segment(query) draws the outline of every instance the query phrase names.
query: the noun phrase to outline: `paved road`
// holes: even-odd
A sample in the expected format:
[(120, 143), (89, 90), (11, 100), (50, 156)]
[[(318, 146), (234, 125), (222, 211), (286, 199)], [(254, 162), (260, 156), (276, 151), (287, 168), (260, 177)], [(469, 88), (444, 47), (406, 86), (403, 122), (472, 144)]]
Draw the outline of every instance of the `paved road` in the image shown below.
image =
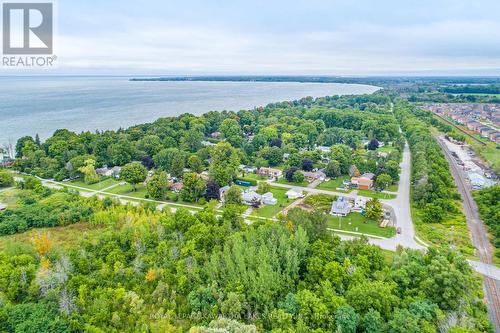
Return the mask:
[[(449, 163), (451, 172), (463, 201), (463, 210), (466, 217), (468, 227), (472, 236), (472, 241), (482, 264), (474, 268), (480, 272), (485, 269), (493, 270), (492, 264), (493, 252), (493, 248), (490, 243), (486, 229), (480, 217), (477, 206), (472, 196), (470, 184), (465, 181), (466, 177), (464, 172), (460, 166), (459, 166), (446, 145), (438, 135), (434, 134), (435, 138), (443, 150), (445, 156)], [(484, 276), (483, 285), (490, 320), (493, 324), (496, 332), (500, 332), (500, 281), (494, 280), (493, 276), (488, 274)]]
[[(394, 218), (396, 222), (396, 227), (401, 228), (401, 234), (398, 234), (394, 237), (382, 240), (374, 238), (372, 243), (380, 246), (385, 249), (394, 250), (399, 246), (421, 250), (426, 250), (425, 246), (421, 245), (426, 243), (421, 241), (420, 243), (415, 240), (415, 232), (411, 216), (410, 205), (410, 191), (411, 169), (411, 156), (407, 142), (404, 148), (402, 161), (400, 165), (401, 172), (397, 195), (396, 199), (380, 199), (381, 203), (388, 209), (394, 212)], [(354, 199), (358, 196), (356, 192), (346, 193), (332, 191), (306, 187), (303, 187), (267, 181), (274, 186), (289, 188), (298, 188), (307, 193), (334, 195)]]
[(395, 244), (414, 249), (424, 250), (426, 248), (415, 241), (415, 231), (411, 215), (410, 202), (411, 170), (411, 156), (408, 144), (409, 143), (405, 142), (402, 161), (400, 165), (400, 170), (401, 170), (397, 196), (395, 199), (387, 200), (382, 198), (381, 202), (392, 207), (395, 213), (398, 228), (401, 228), (401, 234), (397, 234), (395, 238)]

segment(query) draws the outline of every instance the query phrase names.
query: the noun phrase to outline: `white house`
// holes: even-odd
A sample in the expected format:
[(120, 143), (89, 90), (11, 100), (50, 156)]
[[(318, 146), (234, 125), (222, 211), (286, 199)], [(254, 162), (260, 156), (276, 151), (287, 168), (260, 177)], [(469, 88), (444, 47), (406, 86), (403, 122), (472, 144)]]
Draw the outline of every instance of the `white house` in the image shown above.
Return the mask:
[(331, 211), (330, 209), (330, 214), (334, 216), (345, 216), (350, 213), (351, 209), (351, 205), (348, 200), (343, 197), (338, 197), (337, 200), (332, 202)]
[(355, 198), (353, 210), (357, 211), (361, 211), (361, 210), (365, 209), (367, 201), (367, 198), (359, 196), (358, 196)]
[(273, 193), (269, 192), (267, 192), (261, 196), (262, 200), (262, 203), (268, 205), (275, 205), (277, 204), (277, 200), (278, 199), (274, 198)]
[(298, 188), (293, 188), (289, 190), (284, 194), (290, 199), (294, 199), (303, 198), (304, 196), (304, 194), (302, 190)]
[(109, 176), (108, 177), (112, 175), (112, 169), (110, 169), (106, 166), (103, 166), (105, 167), (95, 169), (97, 175), (105, 176)]
[(209, 141), (203, 140), (202, 139), (201, 144), (206, 147), (212, 146), (216, 145), (215, 144)]
[(262, 196), (255, 192), (256, 191), (248, 190), (250, 191), (245, 191), (242, 195), (242, 200), (244, 204), (251, 205), (258, 203), (259, 205), (262, 201)]
[(331, 147), (323, 146), (316, 146), (315, 150), (319, 151), (325, 154), (329, 154), (331, 151)]

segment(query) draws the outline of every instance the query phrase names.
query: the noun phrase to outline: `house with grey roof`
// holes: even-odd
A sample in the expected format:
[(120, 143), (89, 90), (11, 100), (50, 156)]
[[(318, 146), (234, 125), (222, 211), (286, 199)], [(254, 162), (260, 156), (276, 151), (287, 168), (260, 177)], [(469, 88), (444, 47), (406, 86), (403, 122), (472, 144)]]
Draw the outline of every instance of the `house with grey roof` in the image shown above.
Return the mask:
[(337, 200), (333, 201), (331, 207), (330, 214), (334, 216), (347, 216), (351, 211), (351, 205), (349, 201), (346, 198), (342, 197), (338, 197)]

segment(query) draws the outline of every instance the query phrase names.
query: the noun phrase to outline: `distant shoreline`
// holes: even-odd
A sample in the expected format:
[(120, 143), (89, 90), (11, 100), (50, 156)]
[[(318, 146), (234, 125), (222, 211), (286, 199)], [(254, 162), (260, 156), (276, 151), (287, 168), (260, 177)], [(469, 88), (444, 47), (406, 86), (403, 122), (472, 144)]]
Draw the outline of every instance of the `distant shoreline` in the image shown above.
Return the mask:
[(249, 82), (284, 83), (288, 82), (303, 83), (328, 83), (351, 84), (356, 84), (376, 86), (380, 88), (387, 87), (394, 84), (402, 84), (421, 79), (430, 82), (446, 84), (483, 84), (500, 83), (500, 78), (496, 77), (463, 77), (445, 76), (425, 77), (403, 76), (370, 76), (360, 77), (338, 76), (330, 76), (320, 75), (316, 76), (308, 75), (285, 75), (281, 76), (277, 75), (273, 76), (261, 75), (230, 75), (226, 76), (210, 75), (199, 75), (195, 76), (153, 76), (149, 77), (143, 76), (130, 77), (128, 81), (157, 81), (174, 82), (182, 81), (215, 82)]

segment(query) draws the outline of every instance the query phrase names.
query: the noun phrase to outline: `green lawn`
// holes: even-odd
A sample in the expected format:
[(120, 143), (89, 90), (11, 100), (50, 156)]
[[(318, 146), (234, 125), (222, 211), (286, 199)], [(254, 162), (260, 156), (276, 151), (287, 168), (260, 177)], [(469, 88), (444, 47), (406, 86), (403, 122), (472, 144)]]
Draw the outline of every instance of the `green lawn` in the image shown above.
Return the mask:
[(259, 208), (254, 210), (252, 214), (255, 215), (270, 218), (277, 214), (284, 208), (293, 202), (295, 200), (288, 199), (285, 194), (288, 190), (288, 189), (276, 187), (271, 187), (270, 193), (271, 191), (274, 196), (278, 201), (276, 205), (263, 205)]
[(6, 204), (5, 205), (9, 208), (14, 208), (18, 207), (17, 199), (20, 192), (20, 190), (14, 188), (10, 188), (8, 189), (3, 189), (0, 193), (0, 203)]
[(331, 179), (331, 180), (320, 183), (316, 188), (325, 190), (336, 191), (349, 192), (349, 190), (345, 191), (339, 190), (336, 189), (341, 186), (342, 186), (344, 180), (349, 179), (349, 176), (345, 175), (338, 177), (335, 179)]
[(384, 199), (392, 199), (396, 198), (396, 195), (395, 194), (391, 194), (380, 192), (373, 190), (371, 190), (357, 189), (358, 196), (359, 195), (373, 198)]
[(367, 223), (364, 223), (365, 217), (360, 214), (362, 213), (354, 212), (345, 217), (336, 217), (332, 216), (329, 218), (328, 227), (333, 229), (337, 229), (347, 231), (356, 232), (371, 235), (379, 236), (388, 238), (394, 236), (396, 232), (394, 227), (389, 227), (383, 228), (379, 227), (379, 223), (373, 220), (366, 219)]
[(395, 147), (387, 145), (384, 145), (384, 146), (377, 149), (378, 152), (382, 152), (391, 153), (395, 152), (397, 149)]
[(257, 181), (261, 181), (269, 179), (268, 177), (262, 176), (255, 173), (246, 173), (245, 175), (241, 174), (239, 175), (243, 178), (245, 178), (252, 179)]
[(67, 184), (81, 187), (86, 188), (92, 190), (101, 190), (113, 185), (121, 182), (113, 178), (108, 177), (97, 183), (93, 184), (87, 184), (81, 179), (74, 180), (69, 182), (65, 182), (64, 184)]
[(281, 177), (275, 182), (278, 183), (283, 184), (296, 186), (301, 187), (306, 187), (308, 184), (309, 183), (305, 180), (299, 183), (292, 182), (288, 182), (288, 181), (285, 177)]
[(389, 186), (387, 190), (391, 192), (397, 192), (398, 190), (398, 184), (393, 184)]
[(145, 186), (141, 184), (137, 184), (136, 187), (136, 191), (133, 191), (133, 186), (127, 183), (128, 184), (120, 185), (116, 186), (106, 191), (106, 192), (114, 194), (123, 195), (140, 198), (145, 198), (146, 192), (147, 194), (146, 188)]

